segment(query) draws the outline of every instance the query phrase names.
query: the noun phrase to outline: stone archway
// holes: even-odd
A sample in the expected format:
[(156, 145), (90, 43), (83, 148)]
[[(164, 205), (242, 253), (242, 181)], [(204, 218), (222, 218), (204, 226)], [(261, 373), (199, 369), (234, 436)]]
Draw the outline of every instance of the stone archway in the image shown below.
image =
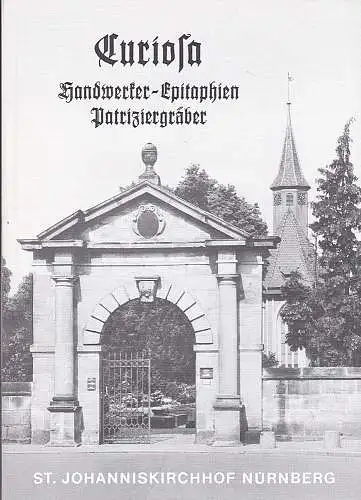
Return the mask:
[[(139, 291), (135, 280), (126, 282), (102, 298), (93, 310), (84, 329), (83, 336), (84, 345), (94, 345), (100, 343), (100, 336), (106, 322), (112, 313), (121, 306), (130, 301), (139, 298)], [(173, 284), (161, 282), (155, 293), (155, 297), (169, 301), (175, 305), (186, 315), (192, 326), (197, 344), (211, 344), (213, 341), (213, 333), (209, 322), (204, 312), (195, 298), (185, 290)]]
[[(49, 442), (55, 446), (99, 442), (101, 333), (105, 323), (114, 310), (134, 298), (148, 300), (149, 284), (156, 283), (155, 296), (175, 304), (188, 318), (195, 335), (197, 402), (197, 440), (200, 436), (224, 443), (239, 442), (239, 413), (241, 398), (246, 406), (249, 426), (259, 430), (261, 423), (261, 348), (262, 256), (276, 247), (277, 237), (251, 238), (247, 232), (179, 198), (169, 190), (160, 186), (158, 176), (148, 176), (151, 164), (146, 164), (146, 172), (137, 184), (86, 210), (79, 210), (46, 229), (34, 238), (19, 240), (23, 248), (33, 252), (34, 268), (34, 344), (32, 348), (34, 371), (32, 403), (32, 433), (34, 442)], [(151, 225), (151, 231), (144, 231), (143, 223)]]
[(162, 433), (195, 433), (196, 382), (194, 345), (195, 339), (193, 328), (183, 311), (171, 302), (158, 298), (151, 301), (143, 301), (138, 298), (127, 302), (114, 311), (107, 320), (101, 334), (101, 385), (102, 415), (101, 439), (102, 443), (149, 442), (152, 435)]
[[(84, 422), (83, 443), (102, 442), (102, 400), (101, 389), (102, 367), (102, 334), (106, 323), (113, 313), (136, 299), (140, 300), (140, 293), (137, 283), (142, 278), (134, 278), (134, 280), (126, 280), (121, 285), (105, 295), (94, 307), (83, 330), (83, 346), (79, 355), (79, 378), (83, 381), (86, 377), (99, 381), (95, 391), (90, 393), (85, 385), (83, 390), (79, 390), (83, 405)], [(214, 341), (215, 336), (206, 314), (197, 300), (183, 288), (176, 284), (163, 281), (157, 277), (158, 285), (155, 290), (154, 297), (169, 302), (178, 308), (186, 317), (193, 331), (195, 341), (194, 345), (196, 373), (196, 431), (197, 439), (204, 434), (210, 435), (212, 426), (212, 411), (213, 399), (210, 395), (214, 389), (212, 380), (216, 375), (216, 367), (217, 363), (216, 352), (210, 347)], [(154, 279), (149, 277), (144, 279)]]

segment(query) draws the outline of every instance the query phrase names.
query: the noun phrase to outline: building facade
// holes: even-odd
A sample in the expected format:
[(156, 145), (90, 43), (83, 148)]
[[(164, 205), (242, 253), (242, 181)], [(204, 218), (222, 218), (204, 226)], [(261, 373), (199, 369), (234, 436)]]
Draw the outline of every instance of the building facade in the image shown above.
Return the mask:
[(276, 248), (279, 237), (253, 239), (245, 232), (183, 200), (161, 186), (159, 177), (155, 172), (156, 148), (147, 144), (141, 153), (146, 167), (137, 184), (96, 206), (84, 211), (78, 211), (29, 240), (19, 240), (24, 250), (33, 251), (34, 290), (33, 295), (33, 340), (32, 439), (33, 443), (49, 443), (55, 446), (73, 446), (80, 443), (101, 443), (103, 439), (102, 373), (104, 364), (102, 334), (105, 325), (114, 311), (133, 300), (150, 301), (157, 297), (175, 304), (187, 317), (193, 329), (196, 358), (196, 440), (225, 444), (240, 443), (240, 408), (245, 407), (248, 429), (259, 433), (262, 428), (262, 273), (263, 259), (269, 257), (269, 251)]

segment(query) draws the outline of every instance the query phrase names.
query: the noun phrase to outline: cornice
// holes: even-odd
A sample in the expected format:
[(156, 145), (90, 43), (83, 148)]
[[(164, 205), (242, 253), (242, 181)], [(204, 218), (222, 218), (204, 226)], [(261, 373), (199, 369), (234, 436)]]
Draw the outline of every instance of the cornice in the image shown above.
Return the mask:
[(161, 241), (157, 240), (153, 241), (131, 242), (126, 241), (116, 242), (88, 242), (81, 240), (50, 240), (28, 239), (17, 239), (24, 250), (32, 251), (46, 249), (68, 249), (85, 248), (91, 250), (109, 250), (130, 249), (134, 251), (138, 249), (172, 249), (195, 248), (230, 248), (239, 249), (246, 248), (250, 249), (255, 248), (259, 250), (272, 249), (276, 248), (280, 238), (277, 236), (273, 236), (262, 239), (234, 240), (235, 239), (192, 241), (181, 241), (177, 242), (169, 241)]

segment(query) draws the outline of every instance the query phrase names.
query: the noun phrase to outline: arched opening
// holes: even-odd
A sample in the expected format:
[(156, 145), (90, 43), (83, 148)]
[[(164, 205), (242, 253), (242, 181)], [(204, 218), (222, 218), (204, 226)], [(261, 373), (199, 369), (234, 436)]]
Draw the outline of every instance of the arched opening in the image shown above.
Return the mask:
[(193, 349), (195, 337), (191, 322), (180, 308), (169, 301), (159, 298), (150, 303), (142, 302), (138, 299), (128, 301), (113, 312), (106, 321), (101, 333), (100, 339), (103, 355), (103, 403), (102, 408), (103, 434), (104, 442), (144, 441), (150, 428), (154, 432), (174, 432), (179, 431), (188, 432), (195, 427), (195, 354)]
[(287, 338), (288, 328), (287, 324), (283, 321), (281, 316), (281, 312), (284, 306), (283, 304), (279, 310), (277, 316), (276, 326), (277, 342), (277, 355), (279, 363), (279, 367), (294, 368), (304, 367), (308, 366), (308, 363), (305, 351), (304, 349), (299, 349), (296, 351), (292, 351), (287, 343)]

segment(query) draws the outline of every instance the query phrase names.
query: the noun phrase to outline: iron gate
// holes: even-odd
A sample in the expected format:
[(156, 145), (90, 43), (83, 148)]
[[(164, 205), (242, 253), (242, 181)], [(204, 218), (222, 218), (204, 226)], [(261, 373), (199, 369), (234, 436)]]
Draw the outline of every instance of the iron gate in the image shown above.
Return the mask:
[(102, 409), (103, 443), (145, 443), (150, 442), (150, 358), (149, 353), (142, 352), (138, 353), (120, 352), (110, 352), (103, 353), (102, 374)]

